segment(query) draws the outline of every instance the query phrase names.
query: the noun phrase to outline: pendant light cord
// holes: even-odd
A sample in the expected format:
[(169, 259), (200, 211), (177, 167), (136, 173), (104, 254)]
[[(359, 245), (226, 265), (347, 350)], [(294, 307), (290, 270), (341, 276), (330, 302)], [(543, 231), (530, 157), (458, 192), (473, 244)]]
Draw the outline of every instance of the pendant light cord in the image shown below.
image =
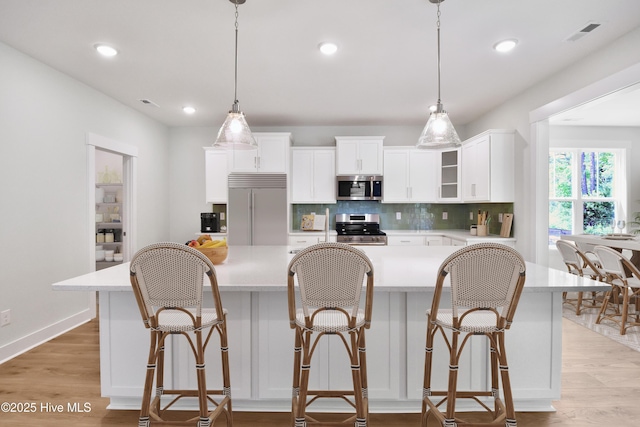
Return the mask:
[(238, 109), (237, 89), (238, 71), (238, 15), (239, 17), (238, 8), (238, 4), (239, 3), (235, 2), (235, 66), (234, 83), (235, 81), (234, 88), (234, 110)]
[(437, 6), (437, 61), (438, 67), (437, 71), (438, 77), (438, 94), (437, 107), (439, 111), (441, 108), (441, 94), (440, 90), (441, 84), (441, 70), (440, 47), (440, 16), (441, 14), (440, 9), (440, 5), (441, 1), (438, 1)]

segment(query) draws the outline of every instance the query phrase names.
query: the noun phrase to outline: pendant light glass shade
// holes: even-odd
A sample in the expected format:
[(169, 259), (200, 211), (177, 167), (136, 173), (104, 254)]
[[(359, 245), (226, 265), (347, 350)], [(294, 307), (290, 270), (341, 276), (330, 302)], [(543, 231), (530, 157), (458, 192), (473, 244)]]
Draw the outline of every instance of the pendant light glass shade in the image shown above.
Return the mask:
[(235, 65), (234, 88), (234, 102), (231, 110), (219, 131), (213, 147), (230, 149), (249, 150), (257, 149), (257, 143), (246, 121), (244, 114), (239, 108), (239, 103), (237, 99), (238, 52), (238, 5), (245, 3), (245, 0), (229, 0), (236, 7), (235, 20)]
[(241, 149), (246, 150), (257, 149), (257, 143), (247, 123), (243, 112), (239, 111), (238, 104), (234, 103), (233, 108), (229, 113), (218, 133), (216, 140), (212, 147), (235, 149)]
[(437, 3), (437, 50), (438, 82), (438, 98), (436, 110), (431, 113), (427, 122), (420, 136), (416, 147), (423, 149), (436, 149), (457, 147), (461, 145), (461, 141), (446, 112), (443, 108), (440, 95), (441, 66), (440, 55), (440, 3), (445, 0), (428, 0), (432, 3)]
[(439, 105), (436, 111), (432, 112), (419, 138), (417, 148), (430, 149), (449, 148), (461, 145), (461, 141), (446, 112), (442, 109), (442, 105)]

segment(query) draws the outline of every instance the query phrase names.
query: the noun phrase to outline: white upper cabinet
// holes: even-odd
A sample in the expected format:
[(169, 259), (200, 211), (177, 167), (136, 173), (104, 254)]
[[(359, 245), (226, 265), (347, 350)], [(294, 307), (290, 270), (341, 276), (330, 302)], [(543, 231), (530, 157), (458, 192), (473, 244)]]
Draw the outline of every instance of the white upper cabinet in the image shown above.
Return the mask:
[(437, 201), (437, 194), (438, 152), (417, 149), (412, 147), (384, 148), (384, 178), (383, 182), (384, 188), (383, 194), (384, 202), (430, 203)]
[(462, 200), (460, 192), (461, 170), (461, 165), (460, 161), (461, 155), (461, 150), (458, 148), (454, 149), (448, 149), (438, 152), (438, 183), (439, 187), (438, 196), (438, 201), (443, 202), (458, 202)]
[(365, 137), (341, 137), (336, 137), (336, 171), (338, 175), (382, 175), (383, 171), (383, 136)]
[(215, 203), (226, 204), (228, 199), (228, 162), (227, 151), (223, 149), (216, 149), (209, 147), (205, 147), (205, 198), (207, 203)]
[(291, 148), (291, 199), (292, 203), (336, 203), (335, 148), (318, 148), (304, 147), (304, 148)]
[(230, 162), (230, 168), (229, 172), (254, 172), (277, 173), (288, 173), (288, 156), (291, 143), (291, 133), (252, 133), (258, 144), (258, 150), (229, 150)]
[(514, 132), (505, 130), (489, 130), (464, 142), (462, 148), (462, 197), (464, 202), (514, 202)]

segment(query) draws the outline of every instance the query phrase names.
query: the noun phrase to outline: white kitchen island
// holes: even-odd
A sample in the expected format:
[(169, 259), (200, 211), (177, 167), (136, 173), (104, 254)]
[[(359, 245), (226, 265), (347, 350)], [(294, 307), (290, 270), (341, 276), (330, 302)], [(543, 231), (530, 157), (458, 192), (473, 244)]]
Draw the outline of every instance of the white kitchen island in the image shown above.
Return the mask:
[[(216, 268), (223, 304), (229, 311), (228, 322), (233, 408), (242, 411), (290, 411), (294, 332), (289, 328), (286, 288), (286, 269), (294, 248), (285, 246), (231, 246), (227, 260)], [(458, 247), (403, 246), (360, 246), (373, 261), (375, 290), (372, 326), (367, 332), (370, 412), (420, 412), (421, 403), (426, 323), (425, 311), (430, 305), (439, 264)], [(517, 411), (553, 411), (552, 401), (560, 398), (562, 327), (562, 292), (604, 290), (606, 285), (527, 262), (527, 278), (513, 325), (506, 335), (514, 399)], [(101, 385), (102, 395), (110, 398), (110, 409), (139, 409), (144, 379), (149, 335), (143, 325), (129, 281), (128, 263), (53, 284), (53, 289), (63, 291), (97, 291), (99, 295)], [(311, 373), (314, 387), (349, 387), (350, 375), (348, 362), (340, 344), (330, 339), (317, 351)], [(460, 365), (460, 388), (489, 384), (484, 337), (473, 337), (469, 354)], [(193, 361), (183, 339), (176, 337), (169, 346), (167, 365), (173, 367), (164, 377), (176, 387), (194, 386)], [(218, 385), (218, 352), (212, 347), (208, 350), (207, 371), (210, 384)], [(436, 353), (436, 384), (444, 387), (447, 382), (447, 354)], [(323, 408), (330, 410), (345, 409), (340, 402), (325, 401)]]

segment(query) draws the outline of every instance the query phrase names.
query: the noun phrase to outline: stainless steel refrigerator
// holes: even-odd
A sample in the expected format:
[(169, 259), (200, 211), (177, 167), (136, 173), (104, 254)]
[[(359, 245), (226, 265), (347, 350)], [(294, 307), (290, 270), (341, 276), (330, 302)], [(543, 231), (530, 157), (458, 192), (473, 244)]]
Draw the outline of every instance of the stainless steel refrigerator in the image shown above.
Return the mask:
[(227, 237), (229, 245), (288, 245), (287, 201), (287, 176), (283, 174), (233, 173), (228, 176), (228, 200)]

